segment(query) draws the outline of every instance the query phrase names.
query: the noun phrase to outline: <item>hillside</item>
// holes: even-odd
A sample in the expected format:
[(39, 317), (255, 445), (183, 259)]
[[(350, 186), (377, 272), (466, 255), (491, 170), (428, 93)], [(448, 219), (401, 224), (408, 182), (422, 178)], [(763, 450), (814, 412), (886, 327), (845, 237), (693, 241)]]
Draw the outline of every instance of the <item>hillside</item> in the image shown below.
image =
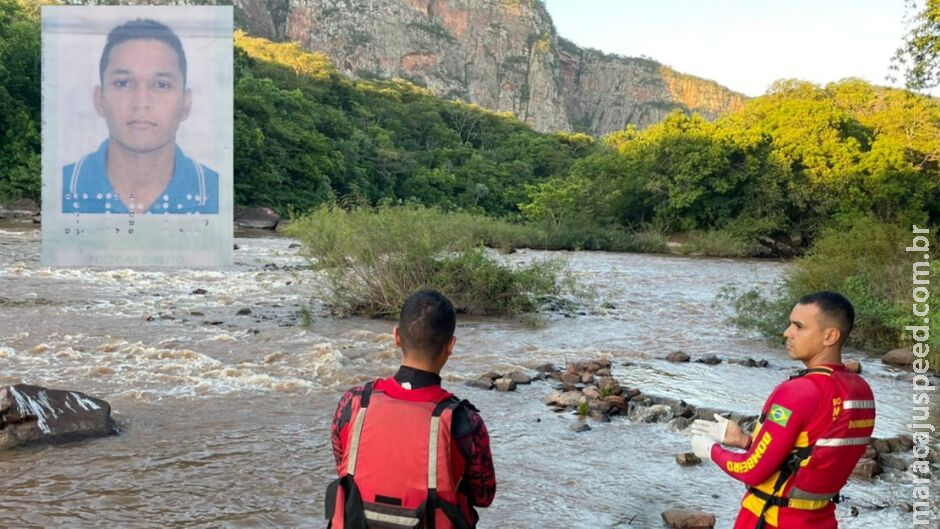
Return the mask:
[(536, 0), (308, 0), (300, 3), (283, 0), (236, 0), (236, 20), (250, 34), (277, 41), (292, 41), (311, 51), (321, 52), (332, 59), (341, 73), (356, 79), (405, 79), (424, 87), (438, 97), (463, 100), (494, 111), (508, 112), (539, 131), (578, 131), (598, 136), (622, 129), (631, 124), (641, 129), (660, 121), (674, 109), (699, 113), (710, 119), (741, 108), (745, 97), (711, 81), (685, 75), (649, 59), (623, 57), (581, 48), (559, 36), (544, 5)]

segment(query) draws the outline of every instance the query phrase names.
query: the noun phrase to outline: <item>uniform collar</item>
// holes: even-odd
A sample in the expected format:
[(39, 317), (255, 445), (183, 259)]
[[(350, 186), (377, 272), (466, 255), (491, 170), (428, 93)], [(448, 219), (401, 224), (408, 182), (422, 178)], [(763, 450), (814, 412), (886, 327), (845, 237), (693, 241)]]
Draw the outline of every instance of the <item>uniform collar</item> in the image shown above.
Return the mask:
[(441, 385), (442, 380), (440, 376), (432, 372), (422, 370), (406, 366), (401, 366), (393, 379), (406, 389), (418, 389), (431, 386)]

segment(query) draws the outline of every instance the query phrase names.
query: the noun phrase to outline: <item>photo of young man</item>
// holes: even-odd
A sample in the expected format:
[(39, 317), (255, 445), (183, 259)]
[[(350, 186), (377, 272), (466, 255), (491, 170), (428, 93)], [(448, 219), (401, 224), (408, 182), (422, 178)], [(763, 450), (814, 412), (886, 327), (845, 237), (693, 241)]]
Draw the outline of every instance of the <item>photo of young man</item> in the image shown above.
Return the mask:
[(97, 113), (107, 124), (109, 136), (96, 151), (63, 168), (62, 213), (69, 213), (214, 213), (218, 213), (218, 173), (187, 156), (176, 142), (177, 129), (190, 114), (192, 103), (191, 89), (186, 86), (187, 65), (186, 56), (178, 36), (166, 25), (151, 19), (134, 19), (110, 30), (99, 63), (99, 84), (94, 91), (94, 106)]
[(223, 266), (232, 263), (233, 163), (233, 10), (231, 6), (45, 6), (42, 10), (42, 263), (55, 266), (156, 267)]

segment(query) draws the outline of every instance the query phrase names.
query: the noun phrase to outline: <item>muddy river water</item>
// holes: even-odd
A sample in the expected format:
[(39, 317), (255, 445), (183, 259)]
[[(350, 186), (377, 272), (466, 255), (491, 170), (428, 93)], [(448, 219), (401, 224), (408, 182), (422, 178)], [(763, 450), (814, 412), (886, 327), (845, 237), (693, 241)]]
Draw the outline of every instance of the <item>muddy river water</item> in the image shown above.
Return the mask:
[[(328, 314), (325, 280), (310, 270), (290, 238), (236, 238), (235, 266), (224, 270), (155, 270), (57, 269), (40, 266), (38, 230), (0, 227), (0, 384), (23, 383), (79, 390), (109, 401), (125, 432), (115, 437), (60, 446), (35, 446), (0, 453), (0, 527), (323, 527), (322, 492), (335, 473), (329, 442), (329, 423), (338, 397), (346, 387), (393, 373), (398, 364), (389, 321), (359, 318), (335, 319)], [(756, 414), (768, 393), (797, 367), (783, 349), (729, 327), (730, 308), (715, 301), (723, 286), (768, 288), (781, 277), (785, 263), (630, 254), (520, 251), (508, 258), (517, 263), (550, 258), (566, 259), (579, 284), (595, 291), (580, 314), (545, 313), (540, 326), (497, 319), (459, 318), (457, 351), (445, 369), (445, 385), (480, 408), (491, 434), (499, 487), (493, 507), (481, 511), (481, 528), (663, 528), (659, 513), (670, 508), (704, 509), (718, 514), (718, 528), (731, 528), (743, 488), (711, 465), (679, 467), (673, 455), (689, 450), (687, 435), (660, 424), (635, 424), (622, 417), (580, 433), (568, 430), (575, 416), (554, 413), (540, 401), (552, 388), (540, 381), (508, 394), (463, 387), (461, 382), (488, 371), (529, 370), (542, 363), (610, 357), (620, 383), (651, 394), (679, 397), (690, 403)], [(843, 493), (851, 500), (839, 507), (841, 528), (907, 527), (911, 517), (896, 506), (910, 497), (910, 477), (901, 473), (871, 482), (852, 480)], [(910, 385), (905, 375), (851, 350), (847, 356), (861, 359), (879, 405), (876, 436), (886, 437), (905, 432), (910, 419)], [(712, 353), (727, 359), (748, 357), (771, 362), (765, 370), (734, 365), (670, 364), (661, 357), (677, 349), (695, 356)]]

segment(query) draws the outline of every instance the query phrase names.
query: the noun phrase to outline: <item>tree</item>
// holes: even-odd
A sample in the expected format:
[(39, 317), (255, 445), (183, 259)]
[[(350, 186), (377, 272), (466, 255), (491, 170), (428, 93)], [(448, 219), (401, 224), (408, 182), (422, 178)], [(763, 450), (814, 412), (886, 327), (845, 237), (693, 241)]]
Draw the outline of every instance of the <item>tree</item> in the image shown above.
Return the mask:
[(908, 0), (908, 11), (914, 13), (908, 22), (909, 32), (904, 38), (902, 45), (896, 52), (890, 69), (903, 72), (906, 87), (912, 90), (926, 90), (940, 86), (940, 0), (927, 0), (922, 10), (918, 9), (920, 1), (916, 0)]
[(0, 201), (21, 196), (39, 200), (40, 148), (40, 36), (37, 7), (24, 2), (12, 0), (0, 0)]

